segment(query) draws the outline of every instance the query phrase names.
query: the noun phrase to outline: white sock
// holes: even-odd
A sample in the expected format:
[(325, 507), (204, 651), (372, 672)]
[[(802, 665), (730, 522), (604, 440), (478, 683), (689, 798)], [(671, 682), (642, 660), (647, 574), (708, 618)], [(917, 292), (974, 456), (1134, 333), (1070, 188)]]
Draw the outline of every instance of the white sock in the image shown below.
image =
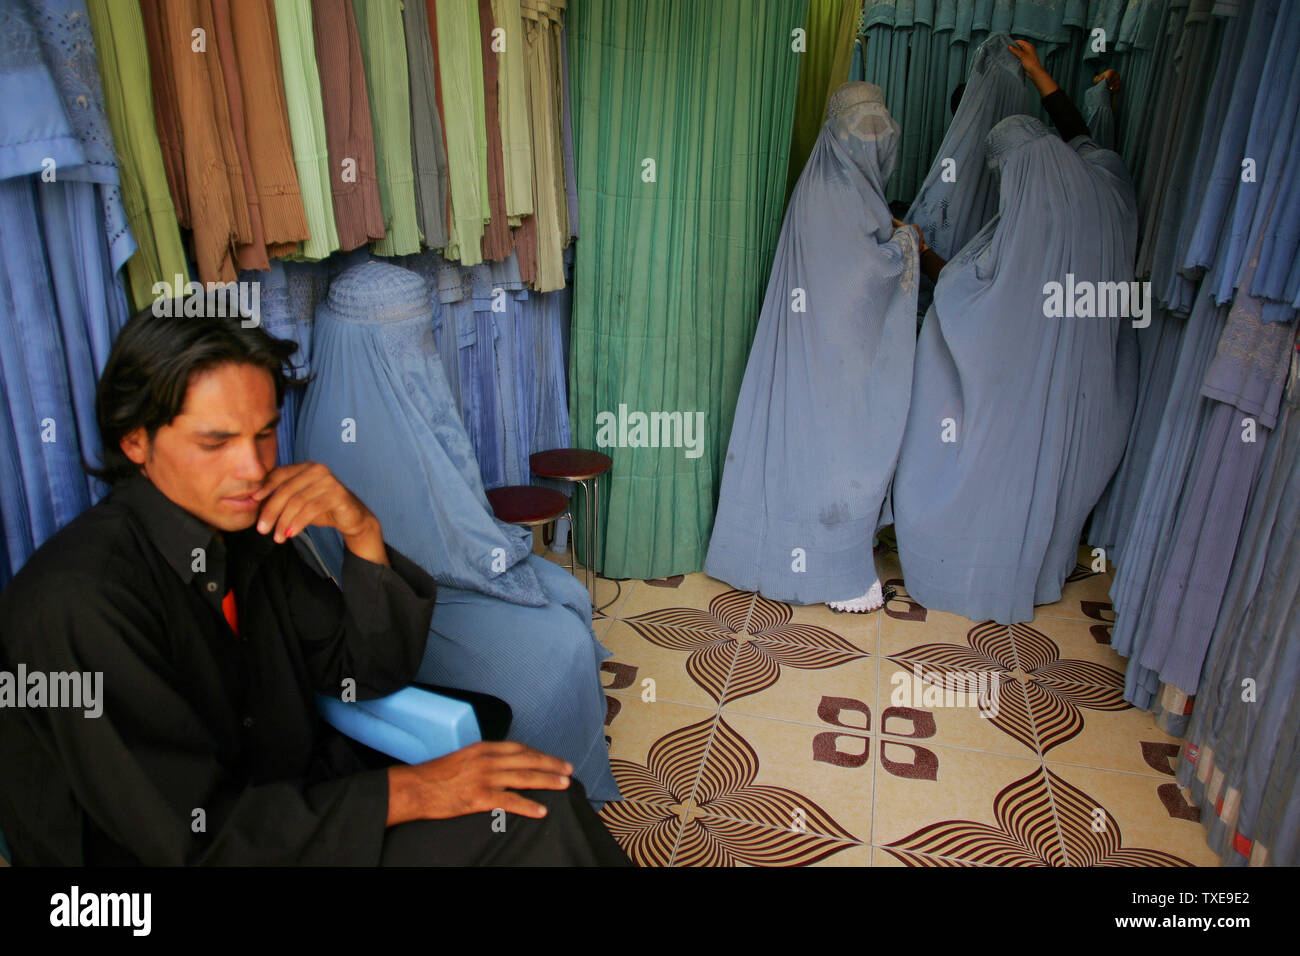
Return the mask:
[(863, 613), (876, 610), (883, 606), (884, 600), (880, 581), (877, 579), (865, 594), (852, 600), (840, 602), (828, 602), (828, 606), (833, 610), (837, 611), (855, 613)]

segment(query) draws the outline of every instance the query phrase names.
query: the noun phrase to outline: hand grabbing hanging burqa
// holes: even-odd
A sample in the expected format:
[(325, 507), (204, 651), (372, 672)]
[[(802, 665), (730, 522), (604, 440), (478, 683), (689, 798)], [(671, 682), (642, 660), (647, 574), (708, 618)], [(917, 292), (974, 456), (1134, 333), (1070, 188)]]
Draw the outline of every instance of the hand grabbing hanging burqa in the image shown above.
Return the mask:
[(919, 251), (916, 230), (895, 227), (883, 192), (897, 157), (900, 129), (887, 112), (880, 87), (860, 82), (842, 85), (829, 101), (826, 120), (790, 200), (737, 405), (705, 572), (738, 588), (796, 604), (853, 600), (879, 586), (871, 544), (900, 446), (911, 389)]
[(1018, 58), (1008, 49), (1013, 40), (1005, 34), (993, 34), (981, 44), (974, 57), (966, 86), (952, 121), (940, 145), (932, 165), (905, 218), (919, 227), (928, 245), (947, 261), (994, 216), (998, 207), (997, 182), (985, 164), (984, 139), (996, 123), (1008, 116), (1037, 109), (1037, 104)]

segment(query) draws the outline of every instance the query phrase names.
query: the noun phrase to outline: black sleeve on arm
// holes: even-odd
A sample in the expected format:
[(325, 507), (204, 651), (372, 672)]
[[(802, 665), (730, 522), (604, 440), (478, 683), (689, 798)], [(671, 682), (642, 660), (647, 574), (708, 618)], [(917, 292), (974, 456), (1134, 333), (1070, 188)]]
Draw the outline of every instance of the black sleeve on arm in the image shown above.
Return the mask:
[(1078, 136), (1091, 136), (1090, 131), (1081, 113), (1063, 90), (1059, 89), (1042, 98), (1043, 106), (1064, 141), (1068, 143)]
[(933, 282), (937, 282), (940, 272), (946, 265), (946, 260), (942, 259), (932, 248), (927, 248), (920, 256), (920, 266), (923, 274)]
[(285, 585), (294, 627), (317, 692), (339, 696), (345, 679), (355, 680), (357, 699), (372, 699), (390, 694), (413, 682), (422, 661), (436, 598), (436, 584), (430, 575), (395, 549), (385, 545), (390, 568), (357, 556), (345, 548), (339, 586), (315, 573), (292, 548), (284, 548)]
[(52, 707), (19, 711), (33, 737), (46, 753), (57, 754), (78, 804), (108, 838), (131, 851), (145, 865), (214, 864), (323, 864), (378, 865), (388, 816), (387, 770), (375, 770), (317, 783), (291, 779), (248, 785), (222, 761), (221, 747), (192, 700), (213, 690), (201, 675), (171, 661), (164, 625), (156, 611), (127, 589), (105, 586), (101, 581), (63, 581), (77, 601), (40, 601), (9, 647), (10, 656), (42, 671), (102, 672), (99, 716), (87, 717), (82, 710)]

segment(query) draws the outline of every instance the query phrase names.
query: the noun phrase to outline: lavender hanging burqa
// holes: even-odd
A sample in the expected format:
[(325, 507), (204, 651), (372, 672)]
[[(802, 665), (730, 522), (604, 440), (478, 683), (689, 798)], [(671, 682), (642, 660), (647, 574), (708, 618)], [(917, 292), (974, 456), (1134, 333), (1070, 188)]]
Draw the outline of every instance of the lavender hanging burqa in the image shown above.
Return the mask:
[(913, 396), (893, 490), (894, 518), (902, 569), (909, 594), (925, 607), (1009, 624), (1033, 619), (1033, 605), (1055, 602), (1075, 562), (1081, 530), (1122, 456), (1136, 398), (1136, 345), (1130, 319), (1115, 317), (1047, 317), (1047, 283), (1131, 281), (1136, 225), (1133, 189), (1119, 156), (1079, 136), (1068, 146), (1036, 119), (1014, 115), (993, 127), (986, 148), (990, 166), (1001, 173), (999, 213), (943, 269), (917, 345)]
[(1264, 864), (1295, 867), (1300, 861), (1300, 739), (1294, 731), (1300, 720), (1300, 694), (1295, 692), (1300, 658), (1300, 563), (1294, 559), (1300, 548), (1300, 471), (1293, 466), (1300, 457), (1300, 382), (1293, 373), (1276, 430), (1270, 436), (1260, 479), (1251, 501), (1177, 771), (1178, 784), (1190, 791), (1192, 805), (1203, 808), (1200, 818), (1210, 844), (1227, 865)]
[(48, 536), (93, 503), (103, 487), (87, 479), (81, 462), (97, 458), (99, 437), (94, 417), (94, 384), (115, 335), (129, 313), (118, 273), (135, 249), (122, 203), (113, 143), (105, 113), (89, 23), (83, 0), (0, 0), (0, 247), (0, 440), (7, 452), (0, 456), (0, 546), (8, 569), (15, 571)]
[(1114, 149), (1117, 141), (1115, 117), (1112, 106), (1111, 95), (1106, 79), (1102, 79), (1093, 84), (1084, 94), (1084, 109), (1085, 119), (1094, 142), (1105, 149)]
[(884, 193), (897, 153), (900, 131), (887, 112), (881, 90), (871, 83), (848, 83), (831, 96), (826, 121), (791, 198), (738, 401), (705, 571), (737, 587), (796, 604), (854, 600), (878, 580), (872, 557), (872, 541), (898, 454), (911, 386), (919, 253), (915, 230), (894, 229)]

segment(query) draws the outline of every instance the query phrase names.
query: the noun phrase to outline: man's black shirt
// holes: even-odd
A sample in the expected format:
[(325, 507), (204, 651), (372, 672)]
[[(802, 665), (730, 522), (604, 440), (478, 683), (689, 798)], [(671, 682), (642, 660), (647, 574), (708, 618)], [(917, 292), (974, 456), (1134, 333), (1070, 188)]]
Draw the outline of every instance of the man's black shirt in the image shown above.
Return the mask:
[[(308, 566), (292, 542), (278, 545), (254, 529), (218, 535), (141, 476), (130, 478), (44, 543), (0, 596), (0, 671), (102, 672), (102, 716), (89, 718), (81, 708), (0, 708), (0, 818), (16, 864), (344, 863), (374, 865), (381, 859), (388, 800), (386, 770), (367, 769), (353, 745), (318, 718), (312, 693), (341, 694), (347, 680), (355, 681), (357, 700), (383, 696), (411, 683), (421, 662), (436, 595), (430, 575), (389, 547), (390, 569), (345, 552), (339, 588)], [(239, 637), (227, 625), (220, 606), (227, 587), (236, 595)]]

